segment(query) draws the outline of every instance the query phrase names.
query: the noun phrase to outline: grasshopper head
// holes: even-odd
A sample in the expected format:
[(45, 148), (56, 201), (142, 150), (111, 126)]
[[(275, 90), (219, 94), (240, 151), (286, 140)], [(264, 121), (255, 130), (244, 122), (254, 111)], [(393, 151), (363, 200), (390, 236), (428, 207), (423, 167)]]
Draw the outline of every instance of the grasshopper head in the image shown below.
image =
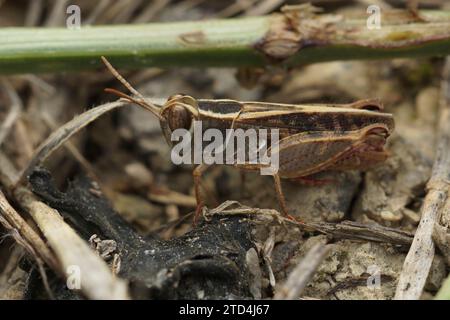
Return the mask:
[(102, 56), (101, 59), (105, 65), (110, 71), (130, 92), (134, 94), (137, 98), (131, 96), (116, 90), (107, 88), (105, 91), (116, 95), (140, 106), (154, 114), (160, 121), (160, 124), (166, 140), (169, 145), (172, 145), (171, 136), (173, 131), (177, 129), (184, 129), (188, 130), (191, 128), (193, 120), (197, 118), (199, 114), (197, 101), (192, 97), (187, 95), (179, 94), (171, 96), (162, 108), (148, 101), (122, 77), (106, 58)]
[(163, 119), (160, 122), (161, 128), (164, 134), (165, 138), (169, 145), (172, 145), (171, 138), (172, 132), (178, 129), (190, 130), (192, 126), (193, 120), (197, 119), (199, 114), (197, 101), (193, 97), (186, 95), (181, 94), (177, 94), (168, 98), (161, 111), (161, 115)]

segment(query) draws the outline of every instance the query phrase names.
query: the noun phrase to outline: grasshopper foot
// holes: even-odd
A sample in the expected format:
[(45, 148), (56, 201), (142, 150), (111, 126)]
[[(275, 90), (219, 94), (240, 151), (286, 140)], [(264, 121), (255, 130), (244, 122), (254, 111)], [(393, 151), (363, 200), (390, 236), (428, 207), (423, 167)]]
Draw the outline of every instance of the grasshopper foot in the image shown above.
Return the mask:
[(304, 221), (289, 214), (286, 214), (285, 217), (289, 220), (299, 224), (303, 224), (301, 225), (305, 224)]
[(204, 207), (204, 203), (203, 202), (199, 202), (197, 205), (194, 216), (192, 225), (194, 228), (197, 224), (199, 218), (202, 212)]

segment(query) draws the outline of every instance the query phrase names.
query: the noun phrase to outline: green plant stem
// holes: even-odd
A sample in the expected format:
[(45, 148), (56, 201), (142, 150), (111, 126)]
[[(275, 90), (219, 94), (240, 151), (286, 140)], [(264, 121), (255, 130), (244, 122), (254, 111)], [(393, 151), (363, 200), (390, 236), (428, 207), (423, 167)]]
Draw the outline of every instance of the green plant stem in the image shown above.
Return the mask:
[(349, 18), (339, 19), (332, 15), (319, 15), (309, 19), (299, 19), (298, 30), (303, 31), (308, 24), (308, 32), (299, 38), (299, 48), (282, 59), (274, 59), (260, 48), (269, 33), (283, 41), (284, 29), (277, 33), (272, 32), (282, 24), (286, 24), (286, 16), (282, 14), (274, 14), (269, 16), (192, 22), (158, 23), (139, 25), (123, 25), (83, 27), (77, 31), (64, 28), (0, 28), (0, 74), (76, 71), (94, 69), (101, 65), (100, 56), (104, 55), (119, 67), (137, 68), (154, 66), (166, 67), (194, 66), (199, 67), (222, 66), (245, 67), (261, 67), (270, 64), (279, 64), (289, 67), (324, 61), (356, 59), (375, 59), (426, 56), (444, 56), (450, 54), (450, 11), (421, 11), (421, 15), (427, 18), (427, 22), (414, 21), (403, 11), (382, 14), (382, 28), (378, 30), (369, 30), (366, 25), (367, 16), (357, 19)]

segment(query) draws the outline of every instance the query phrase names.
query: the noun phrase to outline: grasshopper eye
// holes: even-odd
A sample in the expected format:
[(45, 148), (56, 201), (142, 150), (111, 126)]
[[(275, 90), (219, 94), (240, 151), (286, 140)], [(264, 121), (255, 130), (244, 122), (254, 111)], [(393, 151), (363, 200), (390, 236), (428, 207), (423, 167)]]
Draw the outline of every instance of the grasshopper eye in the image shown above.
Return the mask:
[(172, 107), (168, 108), (168, 124), (171, 131), (173, 131), (179, 128), (183, 128), (189, 130), (191, 126), (192, 122), (192, 117), (190, 113), (185, 107), (178, 105), (173, 105)]

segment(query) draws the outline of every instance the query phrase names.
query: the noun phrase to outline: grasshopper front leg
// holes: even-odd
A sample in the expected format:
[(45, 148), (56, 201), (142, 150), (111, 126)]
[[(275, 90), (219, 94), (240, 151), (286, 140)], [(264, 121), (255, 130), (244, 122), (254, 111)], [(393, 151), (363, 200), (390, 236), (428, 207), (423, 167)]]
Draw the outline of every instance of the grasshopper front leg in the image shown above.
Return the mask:
[(194, 226), (197, 222), (202, 210), (204, 206), (204, 202), (201, 195), (201, 182), (202, 176), (204, 173), (210, 166), (205, 164), (200, 164), (193, 170), (194, 188), (197, 205), (193, 221)]

